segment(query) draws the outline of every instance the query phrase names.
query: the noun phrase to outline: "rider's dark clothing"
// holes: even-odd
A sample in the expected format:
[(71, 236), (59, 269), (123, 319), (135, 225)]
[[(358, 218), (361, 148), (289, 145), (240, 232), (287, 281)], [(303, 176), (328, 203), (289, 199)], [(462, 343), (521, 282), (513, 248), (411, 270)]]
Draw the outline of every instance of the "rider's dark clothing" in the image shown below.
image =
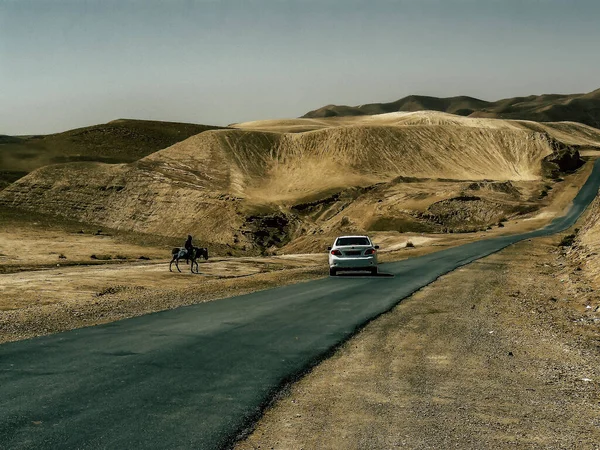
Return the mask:
[(184, 245), (185, 250), (186, 248), (187, 254), (188, 255), (190, 255), (193, 248), (192, 239), (191, 235), (190, 237), (189, 235)]

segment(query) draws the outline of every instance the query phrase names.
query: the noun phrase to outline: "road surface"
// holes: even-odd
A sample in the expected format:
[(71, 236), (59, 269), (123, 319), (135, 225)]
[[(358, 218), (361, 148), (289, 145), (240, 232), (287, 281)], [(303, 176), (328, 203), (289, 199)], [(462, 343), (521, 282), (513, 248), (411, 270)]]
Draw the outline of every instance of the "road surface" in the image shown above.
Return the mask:
[(554, 221), (544, 229), (519, 235), (492, 238), (408, 260), (382, 265), (382, 270), (395, 276), (328, 278), (148, 315), (103, 325), (8, 344), (0, 345), (0, 449), (105, 448), (216, 449), (228, 447), (244, 429), (260, 416), (261, 411), (282, 385), (298, 376), (328, 355), (366, 323), (392, 308), (402, 299), (446, 273), (521, 240), (563, 231), (572, 225), (596, 195), (600, 182), (600, 163), (599, 159), (567, 215)]

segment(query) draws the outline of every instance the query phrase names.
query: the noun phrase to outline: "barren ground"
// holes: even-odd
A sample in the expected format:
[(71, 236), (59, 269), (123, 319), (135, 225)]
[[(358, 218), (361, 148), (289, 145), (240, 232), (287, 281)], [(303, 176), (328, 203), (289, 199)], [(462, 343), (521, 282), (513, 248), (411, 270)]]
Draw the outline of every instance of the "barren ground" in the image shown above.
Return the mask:
[[(402, 446), (413, 448), (492, 448), (518, 445), (534, 448), (596, 448), (600, 438), (600, 371), (595, 363), (599, 347), (600, 298), (594, 294), (594, 280), (586, 267), (600, 267), (595, 246), (597, 227), (589, 225), (569, 251), (558, 247), (561, 236), (522, 243), (447, 275), (406, 300), (389, 313), (370, 324), (329, 359), (283, 393), (238, 448), (388, 448)], [(0, 219), (0, 343), (83, 327), (326, 276), (326, 254), (281, 254), (268, 257), (227, 257), (214, 255), (200, 266), (200, 274), (192, 275), (182, 263), (182, 273), (168, 271), (170, 249), (179, 241), (150, 235), (124, 233), (23, 213), (3, 210)], [(370, 233), (382, 249), (379, 261), (399, 260), (498, 234), (522, 232), (541, 227), (564, 211), (591, 171), (591, 163), (552, 186), (541, 209), (483, 232), (456, 234), (401, 233), (389, 230)], [(596, 201), (586, 220), (591, 223), (599, 217), (600, 204)], [(311, 245), (326, 247), (328, 236), (315, 236)], [(437, 179), (428, 187), (435, 192), (442, 183)]]

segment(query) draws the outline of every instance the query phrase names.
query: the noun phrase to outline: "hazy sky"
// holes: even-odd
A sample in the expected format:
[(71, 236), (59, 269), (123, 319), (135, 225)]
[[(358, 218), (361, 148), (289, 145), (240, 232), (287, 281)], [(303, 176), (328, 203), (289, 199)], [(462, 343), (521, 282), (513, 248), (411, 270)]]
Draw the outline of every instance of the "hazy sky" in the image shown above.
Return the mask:
[(464, 94), (490, 100), (528, 94), (585, 92), (600, 88), (600, 1), (596, 0), (295, 0), (174, 0), (170, 1), (136, 0), (0, 0), (0, 134), (50, 133), (122, 118), (168, 120), (222, 125), (241, 121), (298, 116), (329, 103), (354, 105), (373, 102), (392, 101), (409, 94), (444, 96)]

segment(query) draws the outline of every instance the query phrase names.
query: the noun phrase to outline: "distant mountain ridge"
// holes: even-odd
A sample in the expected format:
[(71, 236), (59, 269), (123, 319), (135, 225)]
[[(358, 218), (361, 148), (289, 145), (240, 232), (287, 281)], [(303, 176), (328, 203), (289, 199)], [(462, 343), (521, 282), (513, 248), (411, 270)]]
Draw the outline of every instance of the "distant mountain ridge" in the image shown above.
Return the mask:
[(528, 120), (542, 122), (573, 121), (600, 128), (600, 88), (587, 94), (546, 94), (537, 96), (517, 97), (490, 102), (472, 97), (462, 96), (444, 98), (416, 95), (411, 95), (390, 103), (374, 103), (357, 106), (335, 105), (328, 105), (309, 112), (301, 117), (306, 118), (318, 118), (351, 116), (374, 115), (396, 112), (412, 112), (424, 110), (436, 111), (471, 117)]

